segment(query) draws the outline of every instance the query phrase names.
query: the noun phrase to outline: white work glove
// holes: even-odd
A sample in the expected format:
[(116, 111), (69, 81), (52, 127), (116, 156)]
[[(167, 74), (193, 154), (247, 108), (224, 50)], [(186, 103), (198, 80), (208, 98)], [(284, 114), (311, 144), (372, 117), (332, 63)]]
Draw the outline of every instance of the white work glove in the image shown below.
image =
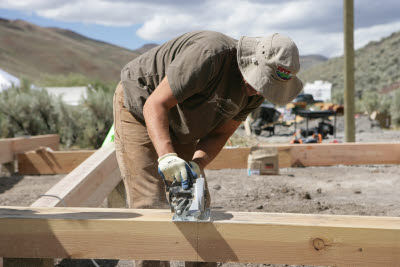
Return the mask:
[(158, 159), (159, 164), (158, 166), (158, 170), (163, 179), (172, 182), (176, 179), (178, 182), (182, 182), (182, 188), (187, 189), (190, 187), (192, 179), (195, 179), (200, 176), (200, 168), (195, 162), (191, 161), (188, 163), (182, 159), (178, 157), (176, 153), (169, 153), (164, 155)]

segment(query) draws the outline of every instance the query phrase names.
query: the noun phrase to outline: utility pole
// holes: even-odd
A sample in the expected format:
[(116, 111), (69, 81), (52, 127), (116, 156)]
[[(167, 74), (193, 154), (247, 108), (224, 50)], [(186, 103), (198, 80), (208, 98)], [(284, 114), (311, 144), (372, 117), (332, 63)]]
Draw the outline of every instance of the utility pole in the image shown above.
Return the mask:
[(345, 142), (355, 142), (355, 124), (354, 115), (355, 111), (354, 94), (354, 39), (354, 0), (343, 0), (343, 16), (344, 38), (344, 86), (345, 84), (344, 93), (344, 104), (345, 126)]

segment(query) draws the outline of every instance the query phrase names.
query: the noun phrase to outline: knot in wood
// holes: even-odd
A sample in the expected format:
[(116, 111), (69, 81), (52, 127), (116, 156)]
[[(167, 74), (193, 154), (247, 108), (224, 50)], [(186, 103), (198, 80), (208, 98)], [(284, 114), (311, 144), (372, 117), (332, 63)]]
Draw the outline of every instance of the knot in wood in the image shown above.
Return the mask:
[(319, 238), (315, 238), (313, 241), (313, 245), (314, 249), (318, 251), (324, 249), (325, 245), (324, 241), (323, 240)]

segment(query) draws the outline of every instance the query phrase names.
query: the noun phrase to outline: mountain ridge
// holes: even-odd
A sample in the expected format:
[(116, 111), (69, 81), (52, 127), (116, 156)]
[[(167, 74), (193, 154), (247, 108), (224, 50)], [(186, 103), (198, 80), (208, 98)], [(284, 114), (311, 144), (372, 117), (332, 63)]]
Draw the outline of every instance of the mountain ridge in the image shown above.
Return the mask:
[[(132, 50), (102, 41), (90, 38), (70, 30), (56, 27), (43, 27), (21, 20), (9, 20), (0, 18), (0, 68), (15, 76), (25, 78), (38, 85), (45, 83), (44, 80), (51, 80), (51, 83), (55, 83), (63, 76), (76, 75), (86, 77), (82, 82), (89, 80), (98, 80), (105, 83), (116, 83), (119, 81), (120, 71), (124, 65), (141, 54), (159, 45), (152, 43), (146, 44), (136, 50)], [(301, 59), (301, 72), (328, 59), (320, 55), (305, 55), (300, 58)], [(57, 84), (47, 84), (45, 85), (57, 86)]]
[[(385, 88), (399, 88), (395, 86), (400, 82), (400, 31), (392, 33), (390, 36), (385, 37), (378, 41), (372, 41), (363, 47), (355, 50), (355, 82), (356, 98), (361, 99), (363, 94), (367, 92), (374, 92), (379, 93), (390, 92), (394, 90), (385, 90)], [(343, 72), (344, 57), (340, 56), (328, 60), (301, 72), (298, 76), (305, 82), (312, 82), (316, 80), (324, 80), (332, 83), (332, 93), (336, 102), (343, 102), (344, 75)]]
[(90, 79), (97, 80), (107, 83), (116, 83), (119, 79), (120, 71), (125, 64), (140, 54), (138, 52), (101, 41), (89, 38), (72, 31), (64, 29), (51, 27), (42, 27), (20, 20), (12, 20), (0, 19), (0, 68), (16, 76), (28, 78), (30, 81), (40, 83), (40, 79), (47, 75), (64, 75), (75, 74), (85, 76)]

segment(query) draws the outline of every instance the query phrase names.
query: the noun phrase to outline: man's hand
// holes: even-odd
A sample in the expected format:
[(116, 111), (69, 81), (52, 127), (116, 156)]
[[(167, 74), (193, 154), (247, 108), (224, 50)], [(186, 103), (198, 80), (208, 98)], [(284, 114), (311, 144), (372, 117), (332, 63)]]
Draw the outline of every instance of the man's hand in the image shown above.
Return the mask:
[(163, 179), (172, 182), (176, 179), (178, 182), (182, 182), (182, 189), (189, 189), (192, 179), (196, 179), (200, 174), (200, 169), (198, 165), (194, 162), (188, 163), (182, 159), (178, 157), (176, 153), (169, 153), (164, 155), (158, 159), (159, 164), (158, 167), (159, 172)]

